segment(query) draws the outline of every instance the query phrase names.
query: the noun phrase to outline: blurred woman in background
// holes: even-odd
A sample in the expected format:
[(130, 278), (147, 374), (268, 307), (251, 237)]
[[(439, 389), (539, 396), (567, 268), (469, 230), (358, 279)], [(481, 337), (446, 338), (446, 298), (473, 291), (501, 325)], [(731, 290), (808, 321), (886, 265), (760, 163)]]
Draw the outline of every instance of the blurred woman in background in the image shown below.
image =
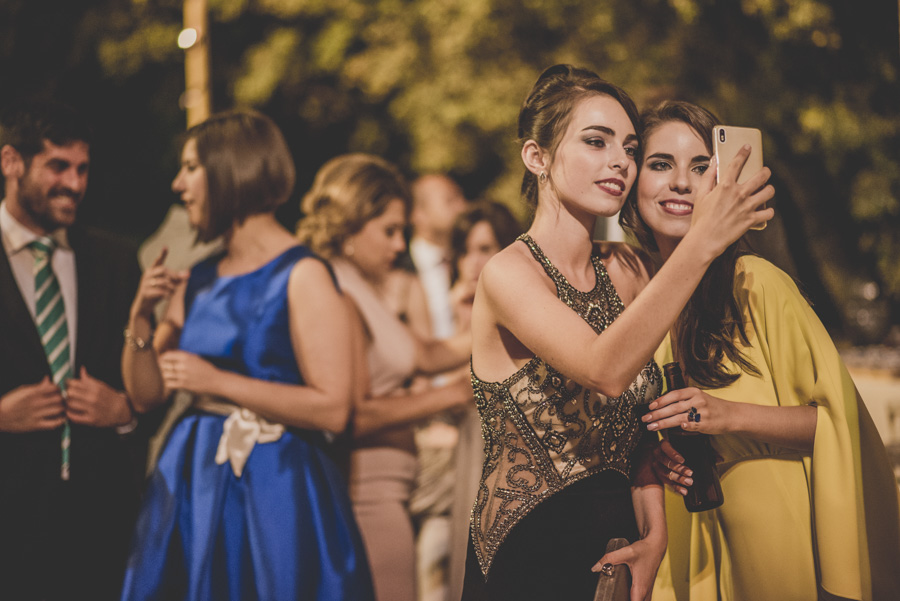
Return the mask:
[(398, 316), (395, 305), (388, 301), (388, 281), (398, 255), (405, 249), (404, 230), (407, 226), (411, 200), (405, 180), (394, 166), (376, 156), (350, 153), (331, 160), (320, 169), (309, 192), (303, 197), (302, 208), (306, 216), (298, 226), (298, 238), (332, 262), (341, 290), (353, 300), (357, 314), (355, 336), (359, 368), (352, 375), (357, 391), (352, 428), (353, 448), (350, 461), (350, 494), (367, 549), (379, 601), (415, 601), (415, 568), (414, 533), (408, 507), (416, 470), (413, 423), (448, 409), (460, 409), (473, 401), (469, 381), (462, 378), (441, 387), (415, 391), (407, 388), (415, 374), (437, 374), (464, 364), (470, 352), (470, 338), (467, 332), (448, 340), (436, 341), (419, 338)]
[(458, 217), (454, 224), (451, 234), (451, 292), (457, 323), (468, 330), (470, 326), (471, 310), (478, 279), (484, 266), (492, 256), (513, 242), (522, 231), (521, 226), (506, 206), (497, 202), (480, 202), (475, 204)]
[[(373, 599), (371, 576), (344, 482), (328, 454), (327, 437), (345, 430), (350, 412), (352, 388), (347, 372), (353, 360), (351, 310), (336, 288), (330, 268), (279, 224), (273, 211), (290, 196), (295, 176), (293, 160), (280, 131), (269, 119), (255, 112), (232, 112), (214, 116), (188, 130), (179, 171), (171, 187), (183, 200), (200, 242), (224, 236), (225, 251), (196, 265), (187, 276), (165, 268), (165, 249), (145, 273), (132, 307), (122, 362), (126, 389), (138, 411), (165, 403), (172, 391), (192, 396), (191, 407), (172, 428), (149, 483), (128, 564), (122, 600), (222, 599), (226, 600), (285, 599), (328, 601)], [(154, 308), (161, 301), (170, 300), (163, 322), (154, 330)]]

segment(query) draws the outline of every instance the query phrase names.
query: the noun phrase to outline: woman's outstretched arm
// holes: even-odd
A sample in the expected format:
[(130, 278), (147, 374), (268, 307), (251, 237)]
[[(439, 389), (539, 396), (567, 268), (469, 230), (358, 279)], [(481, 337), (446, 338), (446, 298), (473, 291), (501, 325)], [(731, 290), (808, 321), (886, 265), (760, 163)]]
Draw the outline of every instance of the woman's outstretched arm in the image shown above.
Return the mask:
[[(520, 343), (575, 381), (611, 397), (621, 396), (653, 354), (689, 299), (712, 260), (751, 226), (771, 218), (772, 210), (757, 211), (758, 206), (773, 196), (773, 188), (765, 185), (770, 173), (765, 168), (744, 184), (737, 184), (736, 179), (747, 153), (744, 149), (728, 167), (722, 181), (712, 189), (712, 168), (704, 177), (706, 193), (696, 202), (691, 229), (660, 270), (615, 321), (599, 335), (580, 317), (559, 301), (555, 289), (523, 245), (513, 245), (492, 258), (483, 271), (473, 311), (473, 330), (493, 326), (509, 332)], [(476, 368), (480, 366), (482, 359), (476, 346), (475, 353)]]

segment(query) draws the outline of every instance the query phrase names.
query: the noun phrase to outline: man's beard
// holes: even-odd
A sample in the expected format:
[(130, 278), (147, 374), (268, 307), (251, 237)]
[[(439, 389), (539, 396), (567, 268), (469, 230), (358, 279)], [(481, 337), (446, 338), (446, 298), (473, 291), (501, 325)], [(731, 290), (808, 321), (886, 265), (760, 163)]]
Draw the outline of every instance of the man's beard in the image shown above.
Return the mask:
[(21, 207), (35, 223), (48, 232), (54, 231), (60, 228), (71, 226), (74, 222), (75, 218), (74, 212), (65, 211), (61, 213), (53, 209), (52, 198), (59, 196), (65, 196), (73, 199), (77, 206), (82, 198), (77, 193), (60, 186), (51, 188), (46, 194), (36, 186), (32, 185), (26, 173), (18, 182), (18, 194)]

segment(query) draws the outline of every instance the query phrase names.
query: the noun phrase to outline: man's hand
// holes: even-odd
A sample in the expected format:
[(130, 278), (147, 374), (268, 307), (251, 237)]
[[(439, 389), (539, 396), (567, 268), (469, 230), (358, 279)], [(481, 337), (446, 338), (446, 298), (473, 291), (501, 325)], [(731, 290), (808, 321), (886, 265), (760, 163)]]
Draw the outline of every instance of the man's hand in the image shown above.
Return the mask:
[(52, 383), (49, 377), (45, 376), (39, 383), (31, 385), (23, 385), (0, 397), (0, 431), (11, 432), (26, 432), (55, 429), (63, 424), (65, 420), (65, 408), (62, 394), (58, 386)]
[(66, 415), (72, 423), (97, 427), (114, 427), (128, 424), (132, 418), (131, 410), (128, 404), (124, 393), (117, 391), (101, 381), (90, 376), (83, 365), (79, 377), (68, 380), (67, 385)]

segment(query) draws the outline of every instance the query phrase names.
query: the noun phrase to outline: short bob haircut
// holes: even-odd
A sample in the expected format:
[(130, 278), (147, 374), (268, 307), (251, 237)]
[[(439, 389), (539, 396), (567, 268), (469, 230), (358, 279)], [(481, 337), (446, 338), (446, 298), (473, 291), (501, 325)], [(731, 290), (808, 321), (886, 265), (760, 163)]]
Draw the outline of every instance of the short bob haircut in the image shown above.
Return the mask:
[(367, 222), (382, 215), (390, 203), (395, 200), (402, 201), (407, 219), (411, 210), (412, 200), (408, 185), (399, 170), (389, 162), (377, 156), (360, 153), (353, 153), (335, 157), (322, 166), (315, 178), (311, 188), (301, 201), (301, 208), (305, 216), (298, 225), (297, 237), (323, 258), (340, 257), (346, 239), (362, 230)]
[[(639, 114), (634, 102), (623, 89), (601, 78), (595, 73), (587, 69), (566, 64), (557, 64), (546, 69), (538, 78), (524, 102), (519, 113), (517, 131), (519, 144), (523, 145), (529, 140), (533, 140), (543, 149), (549, 152), (551, 160), (555, 157), (556, 150), (571, 120), (572, 111), (580, 100), (591, 96), (604, 95), (616, 100), (624, 109), (636, 132), (639, 132)], [(537, 207), (538, 195), (538, 177), (526, 169), (522, 182), (521, 193), (533, 208)]]
[(258, 112), (247, 110), (238, 110), (216, 114), (186, 131), (186, 140), (195, 139), (199, 163), (205, 168), (208, 186), (206, 223), (199, 228), (197, 238), (199, 242), (208, 242), (226, 233), (236, 223), (241, 223), (251, 215), (273, 212), (290, 197), (295, 181), (295, 170), (293, 158), (281, 132), (272, 120)]

